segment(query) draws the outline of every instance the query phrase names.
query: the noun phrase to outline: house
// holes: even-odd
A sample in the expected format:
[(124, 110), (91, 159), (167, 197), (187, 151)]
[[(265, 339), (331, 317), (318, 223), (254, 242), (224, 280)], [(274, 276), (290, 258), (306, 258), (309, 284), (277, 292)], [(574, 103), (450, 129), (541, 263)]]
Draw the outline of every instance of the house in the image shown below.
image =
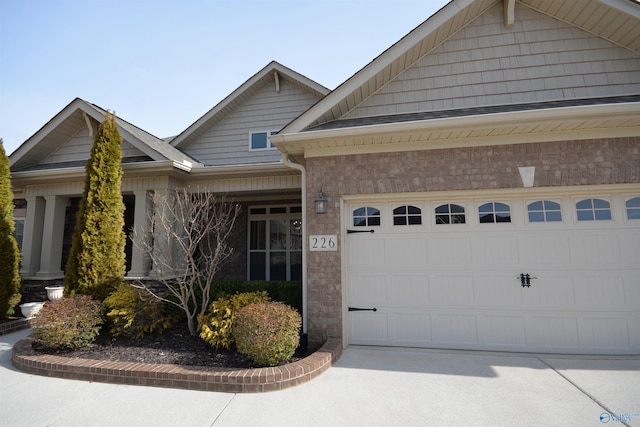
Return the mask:
[[(228, 279), (301, 280), (301, 218), (301, 177), (299, 171), (282, 162), (282, 155), (268, 142), (268, 136), (281, 128), (328, 93), (328, 89), (276, 62), (272, 62), (253, 76), (179, 135), (169, 140), (160, 139), (119, 118), (116, 123), (124, 141), (122, 145), (124, 174), (122, 188), (126, 208), (125, 229), (143, 225), (150, 209), (149, 192), (180, 187), (207, 188), (230, 196), (243, 207), (233, 238), (235, 252), (232, 261), (219, 277)], [(21, 272), (26, 280), (47, 283), (61, 279), (70, 247), (75, 218), (84, 184), (84, 165), (89, 156), (94, 134), (107, 111), (82, 99), (75, 99), (11, 155), (12, 184), (15, 188), (16, 218), (22, 234), (20, 239), (23, 256)], [(127, 278), (153, 277), (153, 268), (144, 254), (129, 241), (126, 248)], [(290, 239), (293, 245), (275, 248), (277, 239)]]
[[(245, 148), (224, 133), (246, 101), (259, 96), (248, 88), (257, 75), (168, 144), (120, 121), (128, 145), (123, 192), (133, 205), (133, 224), (146, 207), (142, 201), (145, 191), (196, 181), (242, 198), (246, 206), (237, 259), (249, 278), (303, 278), (305, 330), (313, 343), (335, 336), (347, 344), (534, 352), (628, 354), (640, 353), (640, 5), (633, 1), (453, 0), (327, 95), (320, 86), (290, 71), (263, 72), (272, 89), (289, 85), (306, 101), (280, 121), (243, 129)], [(77, 99), (11, 156), (14, 183), (26, 201), (24, 241), (25, 271), (43, 278), (60, 273), (47, 251), (59, 238), (48, 234), (57, 233), (67, 197), (81, 193), (82, 166), (72, 165), (73, 145), (88, 145), (92, 126), (102, 114), (96, 107)], [(274, 228), (297, 243), (285, 251), (270, 246)], [(146, 275), (151, 269), (132, 252), (130, 272)], [(276, 267), (269, 262), (284, 255), (287, 268)], [(255, 150), (247, 150), (250, 133), (257, 133)], [(65, 168), (47, 168), (53, 162)]]
[(637, 353), (640, 349), (640, 23), (640, 5), (627, 1), (523, 1), (453, 0), (270, 139), (291, 160), (305, 164), (307, 192), (313, 198), (322, 190), (330, 205), (326, 214), (313, 214), (313, 200), (307, 201), (307, 235), (336, 238), (334, 251), (308, 251), (307, 301), (310, 335), (340, 336), (345, 344), (581, 353)]

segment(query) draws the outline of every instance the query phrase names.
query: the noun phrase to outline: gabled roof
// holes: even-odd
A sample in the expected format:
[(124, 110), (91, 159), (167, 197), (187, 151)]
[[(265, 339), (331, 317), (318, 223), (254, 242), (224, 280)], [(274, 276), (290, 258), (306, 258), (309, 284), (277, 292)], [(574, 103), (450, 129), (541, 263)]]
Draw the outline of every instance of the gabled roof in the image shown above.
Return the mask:
[(171, 141), (172, 147), (185, 147), (200, 136), (267, 85), (275, 81), (277, 85), (280, 78), (285, 80), (304, 91), (308, 92), (319, 98), (329, 94), (329, 89), (302, 75), (276, 62), (272, 61), (240, 86)]
[[(10, 155), (10, 166), (12, 170), (38, 169), (41, 162), (61, 145), (80, 130), (87, 127), (87, 117), (91, 117), (99, 123), (103, 121), (107, 111), (93, 104), (77, 97)], [(116, 117), (118, 129), (124, 139), (147, 157), (147, 161), (170, 161), (178, 165), (190, 165), (198, 162), (176, 149), (164, 141), (120, 118)]]
[[(395, 44), (355, 74), (323, 99), (285, 127), (280, 133), (287, 134), (299, 132), (341, 118), (420, 59), (501, 0), (453, 0)], [(577, 7), (575, 2), (546, 0), (518, 0), (523, 4), (538, 11), (597, 35), (629, 50), (640, 53), (640, 5), (630, 0), (582, 0)], [(503, 0), (505, 7), (505, 25), (509, 25), (508, 12), (513, 10), (515, 0)]]

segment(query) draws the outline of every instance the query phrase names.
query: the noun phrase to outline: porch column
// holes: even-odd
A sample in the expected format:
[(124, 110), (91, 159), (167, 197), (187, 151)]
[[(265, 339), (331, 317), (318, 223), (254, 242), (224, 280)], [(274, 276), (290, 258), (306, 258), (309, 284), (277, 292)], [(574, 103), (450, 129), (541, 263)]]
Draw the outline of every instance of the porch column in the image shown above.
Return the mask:
[(40, 258), (42, 245), (44, 217), (45, 213), (45, 201), (43, 197), (29, 196), (25, 198), (27, 202), (27, 208), (22, 247), (22, 254), (21, 273), (23, 277), (27, 277), (34, 276), (40, 267)]
[(40, 269), (36, 274), (37, 278), (48, 279), (55, 279), (64, 277), (61, 265), (65, 217), (65, 213), (67, 198), (60, 196), (45, 196), (46, 201), (44, 219), (44, 225), (42, 235), (42, 245), (40, 259)]
[[(134, 191), (135, 200), (134, 211), (134, 228), (139, 232), (146, 228), (148, 221), (148, 216), (150, 211), (151, 201), (148, 192), (146, 191)], [(150, 260), (143, 251), (134, 244), (132, 247), (131, 268), (127, 274), (128, 277), (147, 277), (152, 266)]]

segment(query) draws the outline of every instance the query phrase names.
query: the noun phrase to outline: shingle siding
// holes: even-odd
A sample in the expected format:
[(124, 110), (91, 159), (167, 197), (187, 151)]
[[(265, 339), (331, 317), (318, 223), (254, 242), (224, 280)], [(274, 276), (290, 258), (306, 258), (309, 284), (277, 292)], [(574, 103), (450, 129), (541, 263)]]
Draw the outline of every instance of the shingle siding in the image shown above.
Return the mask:
[(570, 25), (542, 14), (516, 2), (516, 21), (511, 29), (505, 29), (502, 5), (497, 4), (377, 92), (343, 118), (363, 117), (367, 116), (527, 102), (534, 102), (563, 99), (635, 94), (640, 93), (640, 55)]
[[(54, 164), (75, 161), (84, 161), (88, 159), (94, 142), (93, 138), (89, 135), (89, 131), (85, 128), (80, 131), (66, 141), (43, 161), (42, 164)], [(126, 141), (123, 141), (121, 148), (123, 158), (128, 157), (138, 157), (144, 155), (142, 152), (134, 147)]]
[(255, 163), (277, 161), (282, 157), (277, 149), (269, 150), (249, 151), (249, 132), (277, 131), (316, 102), (317, 98), (282, 79), (280, 83), (280, 92), (276, 92), (274, 84), (267, 85), (241, 106), (215, 125), (196, 141), (184, 148), (185, 152), (207, 165), (221, 165)]

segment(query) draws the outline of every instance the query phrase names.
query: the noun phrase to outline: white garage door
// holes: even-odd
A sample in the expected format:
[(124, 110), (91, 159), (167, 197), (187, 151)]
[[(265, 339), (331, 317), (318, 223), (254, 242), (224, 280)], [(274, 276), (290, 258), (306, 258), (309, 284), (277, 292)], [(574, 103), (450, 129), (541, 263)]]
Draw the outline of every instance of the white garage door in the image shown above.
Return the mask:
[(610, 194), (604, 195), (513, 197), (430, 199), (426, 197), (389, 200), (353, 199), (345, 202), (345, 263), (346, 339), (349, 344), (543, 352), (628, 354), (640, 352), (640, 194)]

